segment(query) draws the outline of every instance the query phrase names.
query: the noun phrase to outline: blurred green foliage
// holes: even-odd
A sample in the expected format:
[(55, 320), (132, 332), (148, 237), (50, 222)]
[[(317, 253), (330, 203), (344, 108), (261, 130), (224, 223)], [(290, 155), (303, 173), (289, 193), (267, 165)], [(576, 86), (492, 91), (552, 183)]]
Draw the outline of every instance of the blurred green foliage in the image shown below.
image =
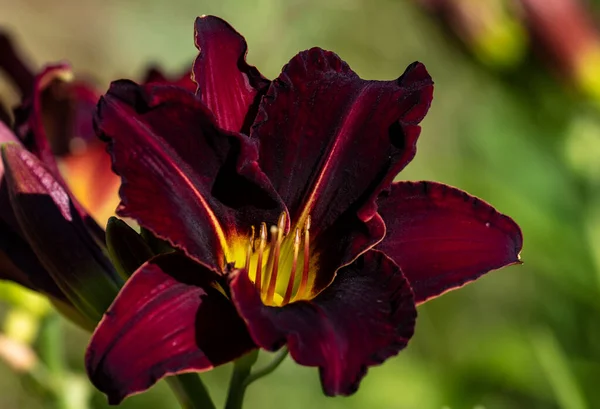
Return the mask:
[[(316, 45), (335, 51), (365, 79), (394, 79), (414, 60), (424, 61), (436, 83), (434, 103), (424, 123), (417, 158), (400, 176), (404, 179), (430, 179), (452, 184), (479, 196), (514, 218), (523, 228), (525, 242), (522, 257), (524, 264), (489, 274), (474, 284), (420, 306), (415, 338), (400, 356), (370, 370), (358, 393), (349, 398), (327, 398), (322, 395), (316, 369), (296, 366), (289, 359), (272, 375), (251, 386), (247, 396), (247, 408), (278, 408), (303, 409), (308, 407), (390, 409), (590, 409), (600, 407), (600, 192), (600, 119), (597, 105), (585, 100), (519, 44), (512, 26), (498, 34), (499, 41), (509, 41), (508, 52), (523, 53), (511, 60), (510, 55), (494, 53), (482, 64), (480, 49), (471, 54), (440, 23), (411, 2), (400, 0), (180, 0), (78, 1), (0, 0), (0, 24), (10, 30), (36, 65), (65, 58), (72, 62), (77, 72), (96, 78), (104, 88), (111, 78), (138, 78), (150, 62), (177, 73), (190, 65), (194, 57), (193, 22), (196, 15), (215, 14), (225, 18), (248, 39), (250, 61), (271, 79), (296, 52)], [(37, 399), (31, 387), (0, 362), (0, 409), (47, 407), (43, 399)], [(178, 407), (163, 382), (148, 393), (127, 399), (122, 408)], [(67, 325), (68, 363), (75, 373), (82, 373), (82, 359), (88, 335)], [(224, 399), (230, 368), (225, 366), (203, 376), (218, 403)], [(95, 393), (92, 408), (106, 408), (104, 396)]]

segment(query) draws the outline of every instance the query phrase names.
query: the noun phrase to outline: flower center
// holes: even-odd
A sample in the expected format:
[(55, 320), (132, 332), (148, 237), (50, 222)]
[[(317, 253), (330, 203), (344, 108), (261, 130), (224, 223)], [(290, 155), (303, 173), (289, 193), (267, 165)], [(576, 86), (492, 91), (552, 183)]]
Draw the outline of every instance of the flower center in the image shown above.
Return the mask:
[(294, 301), (305, 300), (311, 298), (309, 278), (315, 274), (310, 274), (315, 260), (310, 259), (310, 216), (307, 217), (304, 225), (291, 230), (289, 235), (285, 235), (285, 231), (287, 215), (283, 212), (279, 217), (277, 225), (272, 226), (268, 230), (266, 223), (262, 223), (256, 238), (254, 225), (251, 229), (251, 234), (245, 250), (245, 262), (244, 267), (249, 277), (261, 295), (262, 300), (265, 305), (276, 306), (282, 306)]

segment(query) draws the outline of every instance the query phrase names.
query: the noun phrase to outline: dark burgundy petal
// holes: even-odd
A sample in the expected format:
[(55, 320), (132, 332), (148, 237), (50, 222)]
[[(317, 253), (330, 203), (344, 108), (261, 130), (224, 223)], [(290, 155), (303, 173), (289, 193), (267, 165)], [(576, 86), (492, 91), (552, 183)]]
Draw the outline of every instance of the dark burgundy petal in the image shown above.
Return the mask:
[(0, 220), (0, 279), (13, 281), (26, 287), (68, 303), (67, 299), (63, 292), (58, 287), (50, 275), (40, 263), (36, 255), (26, 241), (18, 234), (11, 229), (7, 224)]
[(258, 346), (273, 351), (287, 343), (290, 352), (295, 361), (303, 365), (319, 367), (324, 391), (327, 395), (348, 395), (355, 392), (368, 367), (379, 363), (396, 354), (406, 346), (413, 333), (416, 316), (416, 311), (410, 286), (398, 267), (381, 252), (369, 251), (348, 266), (341, 269), (332, 284), (311, 301), (300, 301), (281, 307), (268, 307), (263, 304), (253, 285), (243, 270), (237, 270), (232, 274), (231, 285), (232, 298), (239, 312), (245, 320), (251, 335)]
[(15, 143), (2, 145), (1, 151), (5, 174), (5, 179), (11, 206), (17, 221), (20, 231), (42, 265), (69, 300), (92, 321), (98, 321), (113, 299), (121, 282), (108, 259), (94, 237), (90, 235), (85, 224), (75, 209), (67, 193), (35, 156)]
[[(103, 240), (102, 231), (79, 202), (71, 194), (67, 184), (59, 171), (52, 147), (51, 139), (58, 140), (62, 138), (70, 138), (74, 135), (64, 133), (68, 126), (70, 116), (63, 115), (68, 104), (68, 99), (56, 105), (53, 101), (52, 90), (56, 87), (64, 90), (59, 92), (75, 92), (72, 84), (73, 74), (68, 64), (57, 64), (46, 68), (35, 77), (33, 93), (25, 103), (15, 111), (15, 127), (17, 134), (26, 147), (40, 159), (51, 173), (53, 178), (68, 192), (75, 207), (80, 216), (84, 221), (89, 231), (99, 240)], [(84, 90), (80, 88), (78, 92), (80, 102), (79, 107), (87, 106), (89, 116), (89, 110), (94, 104), (90, 89)], [(84, 118), (74, 122), (85, 122)], [(91, 117), (87, 116), (88, 126)], [(60, 146), (62, 142), (57, 142), (56, 146)], [(81, 101), (88, 101), (86, 105)], [(50, 125), (54, 123), (58, 124), (56, 126)]]
[(312, 219), (311, 233), (320, 264), (313, 290), (316, 294), (330, 283), (337, 268), (349, 262), (383, 238), (385, 227), (376, 210), (375, 197), (382, 189), (387, 188), (397, 173), (413, 158), (420, 129), (419, 125), (430, 105), (433, 89), (432, 81), (423, 64), (413, 63), (398, 80), (392, 81), (366, 81), (361, 79), (334, 53), (315, 48), (299, 54), (285, 66), (279, 78), (273, 82), (261, 103), (250, 137), (259, 141), (259, 164), (287, 205), (293, 221), (300, 223), (310, 214)]
[(273, 82), (261, 103), (256, 120), (252, 128), (251, 137), (260, 141), (259, 163), (288, 207), (292, 220), (300, 220), (308, 214), (312, 216), (315, 235), (328, 228), (350, 207), (360, 205), (358, 212), (361, 221), (368, 222), (376, 215), (376, 209), (373, 201), (378, 192), (389, 185), (397, 173), (413, 158), (420, 129), (418, 125), (428, 110), (432, 98), (433, 82), (421, 63), (411, 64), (401, 77), (393, 81), (368, 81), (360, 79), (336, 54), (316, 48), (297, 54), (285, 67), (281, 75)]
[[(35, 77), (33, 92), (31, 95), (26, 95), (27, 99), (23, 106), (19, 107), (15, 112), (15, 128), (18, 136), (29, 150), (35, 154), (54, 175), (55, 177), (60, 176), (54, 157), (44, 123), (44, 113), (43, 98), (44, 92), (47, 88), (56, 81), (70, 81), (73, 75), (70, 68), (66, 63), (46, 67), (42, 72)], [(62, 180), (61, 182), (65, 187), (66, 185)]]
[(215, 126), (210, 112), (196, 96), (182, 88), (154, 84), (139, 86), (131, 82), (120, 81), (113, 83), (107, 95), (101, 99), (96, 123), (99, 134), (109, 139), (114, 171), (122, 177), (122, 185), (120, 191), (121, 203), (117, 211), (119, 215), (133, 218), (160, 238), (165, 239), (198, 261), (215, 270), (221, 270), (229, 253), (226, 237), (248, 234), (251, 225), (264, 221), (275, 223), (278, 216), (284, 209), (266, 177), (258, 168), (256, 148), (245, 135), (224, 133)]
[(34, 77), (28, 66), (18, 54), (14, 47), (11, 40), (7, 34), (3, 32), (0, 32), (0, 70), (4, 71), (10, 80), (14, 82), (22, 95), (28, 95), (31, 91), (33, 87)]
[[(32, 143), (32, 147), (36, 150), (42, 136), (47, 140), (54, 155), (61, 156), (76, 152), (82, 151), (87, 144), (97, 141), (92, 121), (98, 100), (100, 96), (94, 87), (84, 82), (74, 80), (74, 76), (68, 65), (64, 64), (45, 70), (39, 77), (41, 82), (37, 83), (31, 104), (25, 104), (18, 113), (19, 121), (28, 120), (34, 135), (24, 136), (26, 143)], [(42, 121), (37, 124), (33, 121)]]
[(68, 76), (66, 80), (58, 78), (47, 85), (42, 94), (42, 107), (44, 127), (54, 155), (60, 156), (83, 150), (87, 144), (96, 142), (97, 138), (93, 129), (93, 118), (100, 95), (92, 85), (81, 81), (69, 81)]
[(420, 303), (474, 280), (486, 272), (519, 262), (519, 256), (522, 246), (522, 235), (519, 226), (510, 218), (497, 212), (492, 206), (458, 189), (435, 182), (403, 182), (393, 184), (389, 193), (383, 194), (378, 201), (379, 211), (387, 226), (386, 237), (376, 248), (384, 252), (398, 264), (408, 279), (414, 291), (416, 303)]
[(129, 395), (144, 391), (165, 376), (187, 372), (204, 371), (237, 358), (255, 347), (233, 305), (219, 289), (216, 274), (178, 253), (172, 253), (154, 258), (137, 270), (127, 282), (95, 331), (86, 354), (86, 365), (89, 376), (95, 386), (108, 395), (109, 403), (116, 404)]
[[(5, 177), (3, 161), (0, 160), (0, 279), (7, 279), (16, 282), (29, 288), (66, 301), (66, 297), (56, 285), (46, 270), (42, 267), (30, 246), (25, 240), (11, 205)], [(0, 144), (8, 142), (18, 142), (16, 138), (6, 125), (0, 122)]]
[[(15, 256), (26, 261), (30, 260), (36, 262), (37, 259), (27, 244), (20, 240), (5, 223), (0, 220), (0, 280), (7, 280), (15, 282), (32, 290), (36, 290), (36, 288), (30, 279), (26, 271), (18, 267), (12, 258)], [(20, 254), (25, 254), (25, 257), (21, 257)], [(41, 272), (45, 273), (42, 267)], [(15, 239), (19, 240), (15, 244)], [(30, 258), (33, 254), (33, 259)]]
[(228, 23), (217, 17), (211, 16), (205, 16), (196, 18), (195, 29), (195, 41), (199, 54), (194, 63), (193, 76), (198, 85), (198, 94), (216, 117), (217, 124), (223, 129), (230, 131), (247, 133), (256, 113), (256, 105), (269, 84), (268, 80), (263, 77), (256, 68), (246, 63), (247, 45), (243, 37), (232, 28)]

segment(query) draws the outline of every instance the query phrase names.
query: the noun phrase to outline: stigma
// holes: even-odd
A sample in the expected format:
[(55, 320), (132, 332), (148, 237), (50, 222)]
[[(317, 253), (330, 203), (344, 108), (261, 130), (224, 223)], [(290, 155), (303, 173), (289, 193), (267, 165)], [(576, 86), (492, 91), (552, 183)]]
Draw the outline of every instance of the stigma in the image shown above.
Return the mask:
[(250, 237), (247, 243), (244, 268), (259, 293), (264, 304), (271, 306), (282, 306), (292, 302), (310, 298), (309, 284), (310, 272), (310, 229), (311, 219), (309, 215), (301, 225), (292, 229), (286, 234), (287, 217), (286, 213), (282, 213), (278, 219), (277, 225), (273, 225), (268, 228), (265, 222), (261, 224), (257, 234), (255, 227), (251, 227)]

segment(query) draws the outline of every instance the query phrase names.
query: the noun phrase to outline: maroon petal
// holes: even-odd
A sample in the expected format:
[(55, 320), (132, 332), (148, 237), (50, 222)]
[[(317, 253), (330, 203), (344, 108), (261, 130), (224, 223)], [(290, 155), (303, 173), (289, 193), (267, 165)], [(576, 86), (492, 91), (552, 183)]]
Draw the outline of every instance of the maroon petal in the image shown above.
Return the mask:
[(379, 363), (396, 354), (406, 346), (413, 333), (416, 316), (416, 311), (410, 286), (398, 267), (382, 253), (370, 250), (350, 265), (340, 270), (333, 283), (311, 301), (300, 301), (281, 307), (268, 307), (263, 304), (253, 285), (243, 270), (237, 270), (232, 274), (231, 284), (232, 298), (239, 312), (246, 322), (253, 339), (260, 347), (273, 351), (287, 343), (292, 356), (299, 364), (319, 367), (324, 391), (327, 395), (348, 395), (355, 392), (368, 367)]
[(93, 128), (93, 118), (100, 95), (96, 89), (88, 83), (80, 81), (69, 82), (57, 80), (48, 86), (43, 95), (43, 119), (49, 141), (54, 154), (60, 156), (84, 150), (87, 145), (98, 141)]
[(101, 247), (89, 233), (86, 226), (75, 209), (67, 193), (35, 156), (15, 143), (2, 145), (1, 150), (7, 188), (11, 206), (17, 221), (19, 229), (42, 265), (69, 300), (92, 321), (97, 322), (113, 299), (121, 282)]
[(334, 53), (315, 48), (296, 55), (284, 68), (279, 78), (274, 81), (261, 103), (251, 136), (260, 142), (259, 163), (288, 207), (292, 220), (300, 220), (310, 214), (315, 227), (314, 233), (327, 229), (337, 218), (352, 206), (360, 205), (359, 217), (366, 223), (377, 214), (373, 201), (378, 192), (389, 185), (397, 173), (413, 158), (420, 129), (418, 125), (425, 115), (431, 102), (433, 89), (432, 80), (421, 63), (413, 63), (399, 79), (392, 81), (363, 81)]
[[(53, 150), (53, 145), (57, 147), (69, 143), (73, 135), (66, 131), (71, 125), (77, 126), (83, 130), (87, 129), (89, 139), (90, 110), (94, 105), (95, 98), (92, 90), (72, 83), (73, 74), (68, 64), (57, 64), (46, 68), (35, 77), (33, 93), (25, 103), (15, 111), (15, 128), (17, 134), (25, 146), (39, 158), (51, 173), (53, 178), (64, 188), (69, 195), (75, 208), (84, 221), (89, 231), (99, 240), (103, 240), (102, 230), (88, 214), (84, 208), (72, 195), (66, 182), (59, 171)], [(67, 114), (70, 98), (64, 97), (62, 102), (56, 102), (54, 92), (59, 89), (58, 94), (66, 92), (76, 94), (77, 106), (80, 111), (74, 120)]]
[(255, 347), (233, 305), (219, 289), (215, 273), (177, 253), (157, 257), (140, 267), (127, 282), (95, 331), (86, 354), (86, 366), (90, 379), (97, 388), (107, 394), (111, 404), (117, 404), (129, 395), (144, 391), (165, 376), (188, 372), (204, 371), (237, 358)]
[(284, 209), (266, 177), (258, 168), (256, 148), (245, 135), (223, 133), (214, 124), (212, 115), (195, 95), (181, 88), (154, 84), (139, 86), (131, 82), (122, 81), (113, 83), (107, 95), (101, 99), (96, 123), (99, 133), (111, 141), (110, 149), (113, 160), (113, 170), (123, 178), (120, 191), (121, 203), (116, 212), (121, 216), (134, 218), (143, 226), (208, 267), (221, 271), (227, 259), (231, 262), (227, 239), (238, 234), (247, 235), (251, 225), (264, 221), (275, 224), (278, 216)]
[(13, 229), (0, 219), (0, 280), (8, 280), (13, 281), (28, 288), (42, 293), (63, 301), (68, 302), (64, 294), (58, 287), (46, 270), (42, 266), (31, 248), (21, 236), (12, 230)]
[[(70, 81), (73, 75), (70, 68), (66, 63), (46, 67), (42, 72), (35, 77), (33, 93), (24, 97), (28, 98), (25, 104), (16, 110), (15, 126), (17, 134), (28, 149), (41, 159), (45, 166), (51, 170), (55, 177), (60, 175), (51, 147), (44, 123), (44, 112), (43, 99), (44, 91), (52, 84), (56, 81)], [(60, 182), (65, 186), (67, 185), (61, 180)]]
[(217, 17), (211, 16), (204, 16), (196, 18), (195, 29), (195, 41), (199, 54), (194, 63), (193, 76), (198, 85), (198, 94), (216, 117), (217, 124), (223, 129), (230, 131), (247, 133), (256, 113), (254, 107), (270, 82), (262, 76), (256, 68), (246, 63), (247, 45), (243, 37), (232, 28), (228, 23)]
[(387, 226), (386, 237), (376, 248), (384, 252), (398, 264), (408, 279), (414, 291), (416, 303), (420, 303), (474, 280), (486, 272), (519, 262), (519, 256), (522, 246), (522, 235), (519, 226), (510, 218), (497, 212), (492, 206), (458, 189), (435, 182), (404, 182), (393, 184), (389, 193), (382, 195), (378, 201), (379, 211)]
[[(0, 160), (0, 278), (14, 281), (29, 288), (52, 296), (66, 302), (66, 298), (47, 272), (41, 265), (35, 254), (24, 238), (11, 205), (5, 177), (3, 161)], [(18, 142), (16, 138), (6, 125), (0, 122), (0, 144), (8, 142)]]

